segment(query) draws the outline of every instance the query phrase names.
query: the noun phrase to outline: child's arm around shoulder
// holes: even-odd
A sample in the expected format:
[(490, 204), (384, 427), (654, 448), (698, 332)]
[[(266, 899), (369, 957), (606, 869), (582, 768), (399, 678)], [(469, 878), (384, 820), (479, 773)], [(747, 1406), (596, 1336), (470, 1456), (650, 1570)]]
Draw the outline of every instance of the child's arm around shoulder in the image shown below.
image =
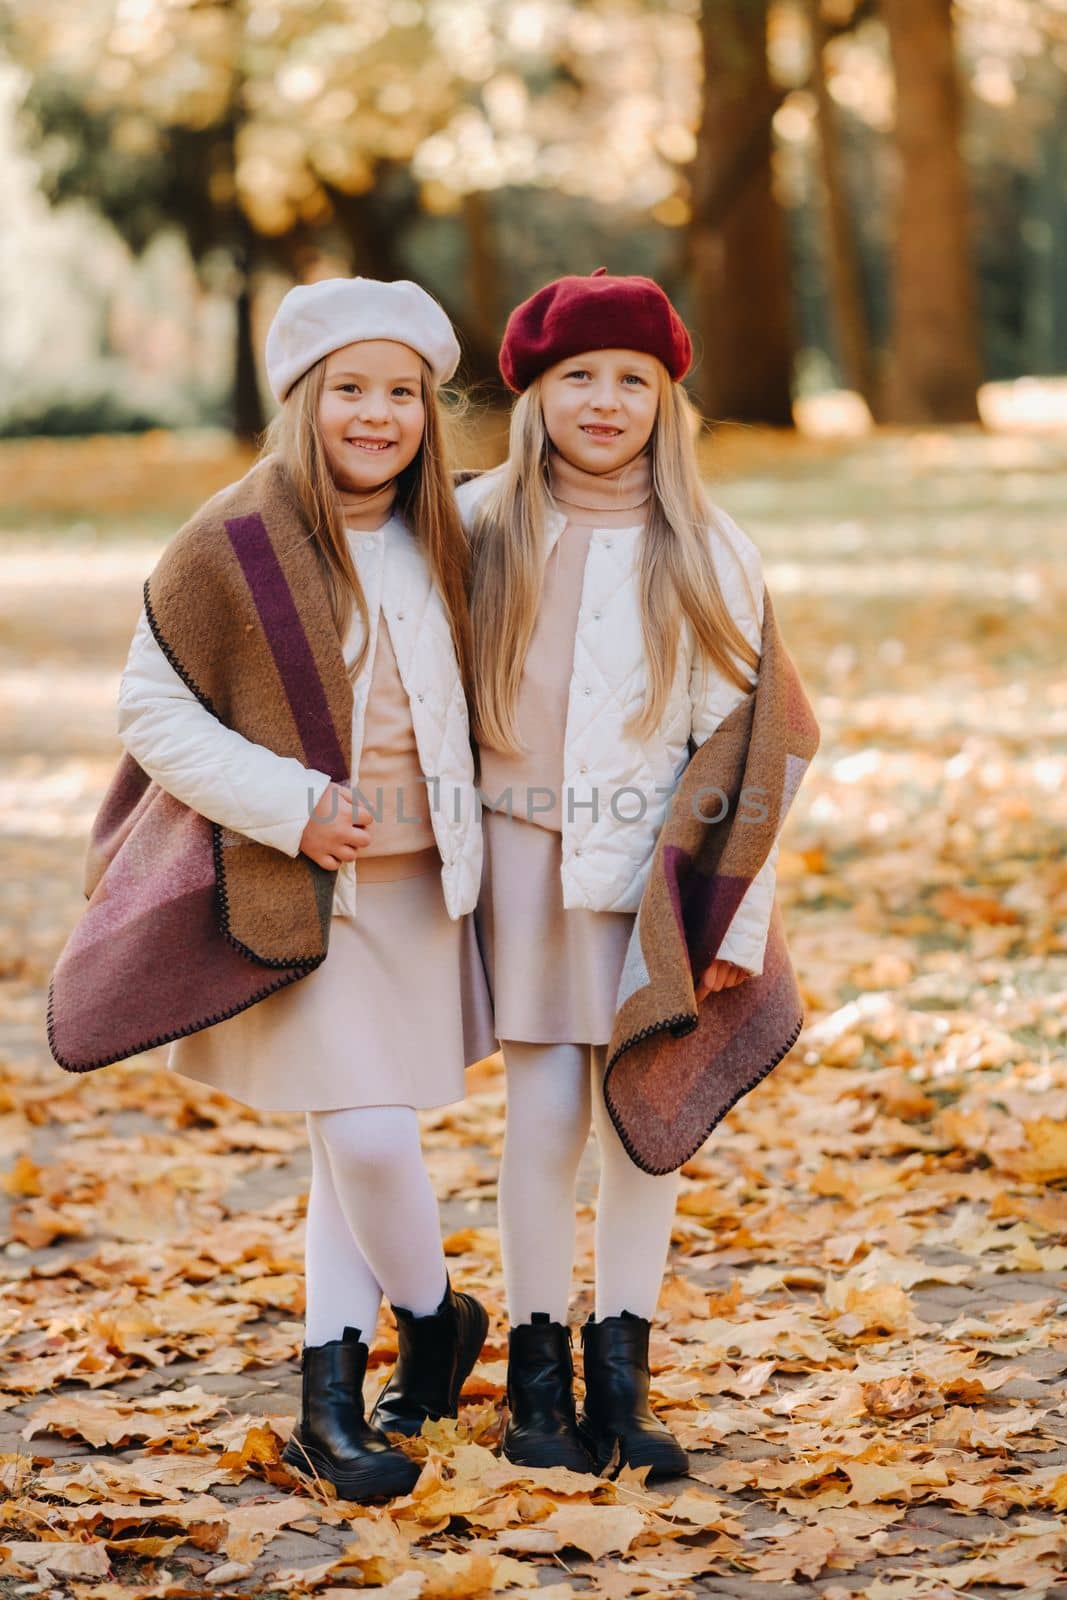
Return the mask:
[(455, 491), (455, 495), (461, 521), (467, 533), (471, 532), (478, 507), (482, 501), (499, 482), (504, 467), (499, 466), (490, 470), (456, 474), (459, 481)]
[(162, 652), (142, 609), (121, 680), (118, 703), (118, 734), (126, 750), (161, 787), (214, 822), (295, 858), (311, 811), (330, 784), (329, 775), (303, 766), (298, 760), (280, 756), (225, 726), (198, 700)]

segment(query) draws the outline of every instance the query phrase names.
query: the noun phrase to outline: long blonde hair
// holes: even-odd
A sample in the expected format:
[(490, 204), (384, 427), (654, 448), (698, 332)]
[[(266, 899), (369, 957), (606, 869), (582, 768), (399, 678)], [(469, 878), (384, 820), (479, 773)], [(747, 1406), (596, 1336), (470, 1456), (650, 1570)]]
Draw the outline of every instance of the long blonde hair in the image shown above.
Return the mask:
[[(652, 490), (650, 511), (641, 542), (639, 592), (648, 685), (644, 706), (627, 727), (627, 732), (648, 738), (663, 718), (675, 670), (682, 617), (688, 621), (706, 668), (711, 665), (739, 687), (750, 686), (740, 663), (755, 669), (759, 660), (726, 607), (711, 558), (707, 529), (715, 520), (701, 483), (693, 438), (695, 417), (686, 393), (659, 364), (661, 385), (656, 420), (649, 444)], [(516, 707), (525, 660), (535, 626), (543, 578), (543, 541), (549, 490), (549, 439), (543, 416), (539, 378), (516, 400), (511, 419), (508, 459), (499, 482), (479, 507), (472, 534), (471, 613), (474, 637), (473, 692), (477, 737), (490, 747), (512, 754), (521, 750), (516, 723)]]
[[(340, 639), (346, 638), (355, 610), (363, 623), (363, 643), (348, 675), (354, 680), (365, 665), (370, 636), (367, 601), (349, 548), (341, 500), (330, 469), (318, 417), (326, 366), (325, 356), (297, 381), (265, 432), (261, 454), (276, 454), (288, 472), (309, 523), (327, 588), (331, 610)], [(462, 681), (469, 687), (472, 671), (471, 625), (468, 604), (468, 545), (456, 505), (441, 405), (428, 364), (419, 356), (425, 424), (418, 454), (398, 477), (396, 508), (405, 518), (423, 552), (446, 609)]]

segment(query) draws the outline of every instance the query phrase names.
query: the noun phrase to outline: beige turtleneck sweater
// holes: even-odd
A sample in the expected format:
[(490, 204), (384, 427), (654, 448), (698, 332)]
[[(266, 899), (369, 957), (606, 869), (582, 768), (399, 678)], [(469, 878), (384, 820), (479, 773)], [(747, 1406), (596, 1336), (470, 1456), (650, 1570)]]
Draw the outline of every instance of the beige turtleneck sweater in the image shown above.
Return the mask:
[[(370, 823), (370, 843), (357, 859), (357, 875), (369, 880), (372, 875), (367, 864), (377, 858), (412, 854), (435, 847), (429, 796), (417, 750), (409, 700), (403, 686), (384, 612), (380, 612), (365, 718), (358, 786), (370, 807), (378, 810), (378, 790), (381, 794), (381, 819)], [(346, 528), (359, 532), (379, 531), (392, 516), (396, 484), (390, 483), (366, 495), (341, 494)], [(385, 865), (373, 871), (374, 877), (388, 876)]]
[(563, 829), (564, 744), (575, 643), (587, 555), (593, 530), (608, 527), (631, 527), (646, 520), (650, 491), (649, 457), (644, 453), (611, 474), (588, 473), (553, 451), (550, 463), (550, 485), (553, 504), (568, 520), (546, 564), (537, 619), (525, 661), (516, 710), (516, 723), (523, 750), (516, 756), (481, 747), (481, 787), (488, 808), (508, 812), (516, 818), (559, 832)]

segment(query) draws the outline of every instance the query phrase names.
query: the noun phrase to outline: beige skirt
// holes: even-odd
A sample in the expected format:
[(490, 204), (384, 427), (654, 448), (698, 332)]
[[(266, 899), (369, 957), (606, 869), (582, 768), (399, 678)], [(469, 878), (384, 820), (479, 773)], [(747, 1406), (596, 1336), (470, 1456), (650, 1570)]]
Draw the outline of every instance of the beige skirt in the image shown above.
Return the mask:
[(634, 921), (633, 914), (563, 908), (561, 877), (562, 839), (559, 833), (499, 812), (484, 812), (485, 845), (482, 888), (477, 915), (478, 930), (493, 999), (497, 1038), (534, 1043), (608, 1043), (611, 1034), (619, 983)]
[(460, 1101), (465, 1093), (464, 1068), (495, 1050), (489, 998), (471, 915), (453, 922), (445, 909), (438, 854), (435, 848), (407, 861), (413, 875), (395, 876), (406, 864), (394, 857), (387, 880), (357, 866), (358, 908), (357, 918), (333, 917), (327, 958), (319, 968), (235, 1016), (171, 1044), (167, 1065), (178, 1073), (214, 1087), (259, 1111), (321, 1111), (373, 1105), (403, 1105), (422, 1110)]

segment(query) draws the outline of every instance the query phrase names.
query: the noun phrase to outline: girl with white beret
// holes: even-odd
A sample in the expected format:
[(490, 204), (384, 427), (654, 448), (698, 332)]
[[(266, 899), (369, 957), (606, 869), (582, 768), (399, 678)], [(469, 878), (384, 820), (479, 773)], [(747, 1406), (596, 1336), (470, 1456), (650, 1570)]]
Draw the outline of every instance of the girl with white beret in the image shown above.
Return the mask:
[[(482, 846), (464, 689), (471, 659), (465, 544), (444, 447), (437, 389), (454, 375), (460, 350), (444, 310), (416, 284), (355, 278), (296, 287), (285, 296), (268, 333), (265, 365), (279, 408), (258, 464), (201, 510), (171, 544), (151, 577), (119, 693), (119, 733), (129, 757), (163, 792), (212, 823), (215, 903), (227, 943), (179, 1018), (168, 988), (154, 1042), (171, 1041), (168, 1065), (259, 1110), (306, 1112), (312, 1159), (306, 1246), (307, 1303), (301, 1414), (284, 1458), (295, 1468), (330, 1479), (343, 1499), (363, 1500), (408, 1492), (419, 1470), (385, 1433), (415, 1434), (425, 1419), (456, 1414), (460, 1390), (481, 1349), (488, 1321), (483, 1307), (448, 1283), (436, 1201), (421, 1150), (417, 1111), (462, 1099), (465, 1066), (495, 1048), (471, 920), (480, 881)], [(396, 1313), (400, 1356), (368, 1421), (361, 1387), (383, 1293)], [(265, 979), (252, 999), (228, 986), (227, 953), (256, 956)], [(172, 954), (191, 900), (172, 896)]]

